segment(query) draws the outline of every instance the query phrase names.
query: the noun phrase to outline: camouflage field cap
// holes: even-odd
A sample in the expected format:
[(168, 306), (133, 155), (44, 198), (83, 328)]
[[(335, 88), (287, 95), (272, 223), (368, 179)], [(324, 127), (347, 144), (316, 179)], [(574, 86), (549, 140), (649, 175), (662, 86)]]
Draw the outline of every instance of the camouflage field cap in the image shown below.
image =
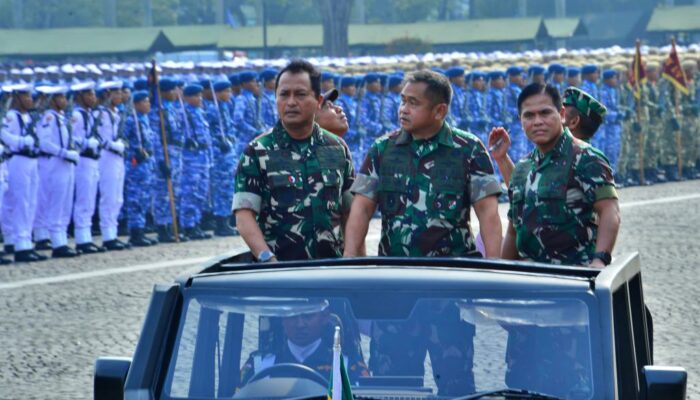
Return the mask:
[(563, 104), (566, 106), (573, 106), (580, 112), (590, 117), (593, 114), (597, 114), (602, 120), (607, 112), (606, 107), (586, 92), (576, 87), (569, 87), (564, 91), (563, 98)]

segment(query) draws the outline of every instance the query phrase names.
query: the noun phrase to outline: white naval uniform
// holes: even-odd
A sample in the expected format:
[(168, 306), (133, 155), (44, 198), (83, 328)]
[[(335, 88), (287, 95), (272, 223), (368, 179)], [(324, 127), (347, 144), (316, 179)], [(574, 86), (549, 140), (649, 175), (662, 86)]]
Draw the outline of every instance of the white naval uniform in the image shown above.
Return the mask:
[(120, 145), (122, 154), (124, 150), (124, 142), (118, 138), (118, 131), (120, 116), (117, 110), (112, 110), (105, 107), (98, 107), (102, 112), (96, 120), (98, 132), (104, 147), (99, 160), (99, 191), (100, 195), (99, 208), (100, 226), (103, 242), (117, 239), (118, 217), (123, 204), (123, 196), (125, 173), (124, 157), (115, 153), (115, 149), (119, 150)]
[(47, 229), (54, 249), (67, 245), (67, 228), (69, 224), (73, 205), (74, 191), (74, 179), (75, 165), (67, 160), (69, 153), (77, 156), (77, 152), (71, 149), (71, 137), (63, 113), (51, 109), (44, 112), (36, 129), (41, 151), (44, 155), (39, 158), (39, 187), (38, 206), (35, 221), (35, 234)]
[(39, 180), (37, 158), (29, 156), (31, 150), (36, 150), (37, 143), (27, 147), (26, 139), (33, 123), (30, 113), (21, 113), (15, 109), (9, 111), (4, 118), (0, 136), (12, 157), (5, 162), (7, 173), (7, 189), (4, 194), (0, 216), (5, 244), (14, 246), (15, 251), (31, 250), (33, 246), (32, 241), (32, 231), (37, 205), (37, 195)]
[(81, 152), (81, 157), (75, 169), (75, 200), (73, 212), (73, 221), (76, 244), (92, 243), (93, 239), (91, 234), (92, 220), (95, 210), (99, 178), (99, 160), (85, 155), (88, 148), (88, 139), (95, 123), (95, 118), (92, 110), (87, 110), (79, 106), (75, 106), (71, 119), (72, 135), (74, 142)]

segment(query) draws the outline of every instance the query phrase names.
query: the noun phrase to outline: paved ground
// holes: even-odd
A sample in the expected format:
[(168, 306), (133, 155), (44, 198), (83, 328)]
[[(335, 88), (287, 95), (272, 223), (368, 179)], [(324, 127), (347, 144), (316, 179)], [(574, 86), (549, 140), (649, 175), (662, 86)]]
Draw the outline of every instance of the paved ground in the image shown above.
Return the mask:
[[(153, 284), (172, 281), (174, 277), (210, 256), (242, 245), (242, 240), (237, 239), (220, 239), (177, 245), (162, 245), (150, 248), (78, 258), (74, 260), (5, 266), (0, 269), (0, 399), (37, 398), (76, 399), (92, 397), (92, 376), (95, 358), (101, 355), (129, 356), (134, 348)], [(700, 337), (700, 290), (694, 278), (700, 266), (700, 181), (625, 189), (621, 193), (623, 224), (615, 254), (640, 251), (643, 264), (647, 302), (654, 316), (656, 364), (685, 366), (689, 372), (689, 398), (700, 398), (699, 366), (700, 348), (696, 345)], [(378, 223), (374, 222), (368, 248), (375, 251)]]

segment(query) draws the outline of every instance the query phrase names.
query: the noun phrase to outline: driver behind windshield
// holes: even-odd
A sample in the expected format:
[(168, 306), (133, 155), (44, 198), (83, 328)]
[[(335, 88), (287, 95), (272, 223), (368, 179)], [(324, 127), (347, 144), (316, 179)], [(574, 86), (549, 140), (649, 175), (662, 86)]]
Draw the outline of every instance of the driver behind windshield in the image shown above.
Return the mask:
[[(302, 364), (314, 370), (324, 377), (329, 378), (332, 369), (333, 349), (333, 335), (335, 326), (340, 324), (339, 319), (326, 308), (322, 311), (302, 314), (282, 318), (282, 325), (284, 333), (284, 339), (281, 344), (276, 350), (266, 351), (259, 350), (252, 353), (241, 369), (241, 387), (246, 385), (254, 375), (274, 365), (281, 364)], [(369, 376), (368, 369), (361, 357), (347, 357), (348, 352), (344, 349), (343, 354), (347, 365), (350, 381), (356, 383), (361, 376)]]

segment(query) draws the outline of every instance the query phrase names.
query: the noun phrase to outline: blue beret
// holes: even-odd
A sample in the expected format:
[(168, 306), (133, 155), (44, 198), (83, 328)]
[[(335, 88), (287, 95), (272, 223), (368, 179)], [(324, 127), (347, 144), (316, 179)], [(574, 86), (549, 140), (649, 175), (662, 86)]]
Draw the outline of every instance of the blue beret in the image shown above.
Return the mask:
[(232, 86), (231, 82), (228, 80), (219, 80), (214, 83), (214, 90), (215, 92), (219, 92), (229, 88)]
[(134, 90), (147, 90), (148, 86), (148, 82), (147, 80), (143, 78), (139, 78), (134, 82), (133, 87)]
[(159, 84), (160, 91), (169, 91), (174, 89), (178, 86), (174, 80), (167, 78), (164, 78), (160, 79)]
[(528, 75), (541, 75), (545, 73), (545, 68), (540, 65), (531, 65), (528, 69)]
[(368, 73), (364, 78), (364, 82), (369, 84), (377, 81), (380, 79), (379, 75), (376, 73)]
[(502, 71), (498, 71), (498, 70), (496, 71), (491, 71), (488, 76), (489, 76), (489, 79), (492, 80), (500, 78), (505, 78), (505, 73)]
[(210, 89), (211, 85), (211, 79), (205, 78), (201, 79), (200, 79), (198, 83), (204, 88), (202, 89)]
[(203, 91), (203, 87), (201, 85), (197, 84), (190, 84), (186, 86), (185, 87), (183, 92), (184, 96), (191, 96), (196, 95), (202, 92)]
[(401, 76), (393, 74), (394, 75), (390, 75), (388, 79), (388, 87), (390, 88), (399, 85), (403, 80), (403, 78)]
[(581, 72), (581, 71), (579, 68), (575, 67), (570, 67), (567, 69), (567, 73), (568, 77), (574, 77), (578, 76)]
[(603, 80), (606, 80), (617, 76), (618, 72), (612, 69), (605, 69), (602, 74)]
[(321, 81), (325, 81), (334, 79), (334, 73), (325, 71), (321, 73)]
[(149, 95), (148, 91), (144, 90), (139, 90), (132, 93), (132, 99), (134, 103), (140, 102), (141, 101), (149, 97)]
[(244, 83), (256, 80), (256, 79), (258, 75), (256, 72), (252, 71), (244, 71), (239, 74), (240, 83)]
[(240, 85), (240, 81), (239, 74), (235, 73), (230, 75), (229, 74), (228, 78), (231, 84), (231, 85), (236, 86)]
[(582, 74), (587, 74), (594, 73), (598, 71), (598, 67), (596, 65), (592, 64), (586, 64), (588, 65), (584, 65), (581, 70)]
[(278, 71), (275, 69), (270, 68), (263, 70), (260, 74), (260, 80), (265, 81), (271, 80), (276, 78)]
[(342, 88), (350, 86), (354, 86), (356, 84), (356, 80), (355, 78), (350, 76), (345, 76), (347, 77), (343, 77), (340, 81), (340, 87)]
[(506, 70), (506, 74), (509, 76), (513, 76), (520, 75), (523, 73), (523, 69), (521, 67), (515, 66), (511, 66)]
[(551, 74), (562, 74), (566, 72), (566, 68), (562, 65), (557, 63), (553, 63), (555, 64), (550, 64), (548, 68), (548, 72)]
[(465, 72), (464, 68), (460, 67), (451, 67), (445, 71), (445, 75), (450, 78), (454, 78), (457, 77), (462, 76), (466, 73)]
[(480, 71), (473, 71), (470, 75), (470, 79), (473, 80), (482, 79), (486, 79), (486, 74)]

